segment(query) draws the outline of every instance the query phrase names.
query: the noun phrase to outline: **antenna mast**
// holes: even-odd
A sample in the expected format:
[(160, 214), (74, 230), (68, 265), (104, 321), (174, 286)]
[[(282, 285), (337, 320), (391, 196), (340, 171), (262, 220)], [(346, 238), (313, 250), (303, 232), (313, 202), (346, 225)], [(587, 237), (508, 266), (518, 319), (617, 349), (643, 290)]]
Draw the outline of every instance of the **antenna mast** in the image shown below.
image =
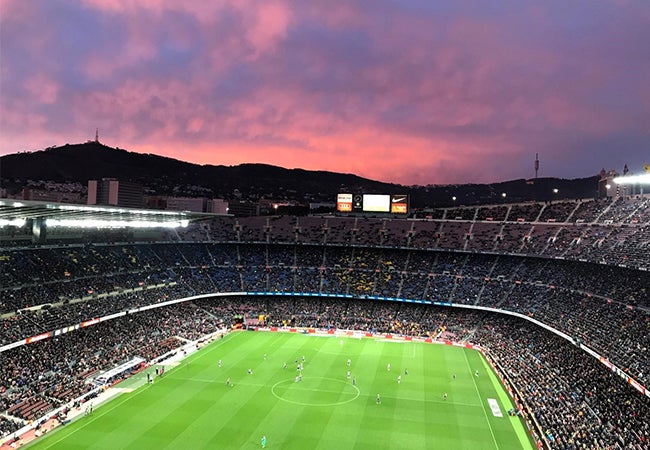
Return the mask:
[(538, 153), (536, 153), (535, 166), (534, 164), (535, 172), (535, 178), (536, 180), (538, 176), (539, 164)]

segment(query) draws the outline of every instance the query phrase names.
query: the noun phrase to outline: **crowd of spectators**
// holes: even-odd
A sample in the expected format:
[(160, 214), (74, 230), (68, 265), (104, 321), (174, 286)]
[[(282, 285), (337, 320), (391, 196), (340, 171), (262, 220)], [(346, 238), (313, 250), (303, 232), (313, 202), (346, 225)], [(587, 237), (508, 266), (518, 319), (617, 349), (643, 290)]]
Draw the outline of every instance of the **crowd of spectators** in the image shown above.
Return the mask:
[[(283, 216), (238, 218), (232, 217), (219, 217), (196, 223), (183, 230), (170, 231), (166, 239), (188, 242), (241, 242), (378, 246), (408, 248), (465, 250), (469, 251), (556, 257), (613, 265), (650, 269), (646, 255), (650, 250), (650, 198), (621, 198), (615, 200), (583, 201), (565, 201), (441, 209), (440, 213), (413, 220), (375, 217), (336, 216), (306, 217)], [(79, 260), (75, 275), (80, 271), (92, 276), (98, 269)], [(134, 239), (127, 234), (102, 236), (99, 238), (114, 242), (123, 242)], [(2, 239), (3, 245), (29, 245), (22, 241), (11, 241)], [(90, 236), (83, 235), (76, 242), (92, 242)], [(126, 271), (131, 266), (127, 258), (121, 267)], [(34, 268), (35, 277), (42, 276), (40, 266)], [(129, 255), (114, 254), (111, 258), (124, 259)], [(40, 256), (47, 262), (47, 250), (43, 249)]]
[(21, 422), (14, 419), (11, 419), (6, 417), (0, 416), (0, 439), (5, 436), (9, 435), (20, 429), (23, 425)]
[[(461, 207), (439, 210), (442, 214), (431, 214), (432, 219), (412, 220), (381, 218), (334, 216), (316, 217), (295, 217), (289, 216), (242, 218), (218, 218), (201, 225), (201, 240), (224, 242), (304, 243), (337, 245), (380, 246), (433, 249), (447, 249), (555, 257), (649, 269), (646, 256), (650, 248), (650, 198), (620, 198), (615, 201), (564, 201), (473, 207)], [(178, 233), (181, 240), (197, 239), (196, 229), (192, 228)]]
[[(0, 311), (1, 343), (5, 344), (109, 314), (176, 299), (217, 292), (294, 292), (349, 295), (362, 298), (374, 296), (469, 304), (513, 311), (532, 317), (582, 340), (643, 383), (648, 383), (650, 320), (647, 311), (649, 307), (650, 278), (645, 271), (564, 260), (499, 255), (331, 245), (152, 243), (52, 248), (47, 249), (51, 263), (40, 271), (51, 280), (38, 284), (19, 284), (26, 280), (13, 274), (43, 258), (40, 250), (8, 250), (3, 272), (4, 286)], [(74, 267), (80, 259), (101, 273), (90, 276)], [(110, 269), (123, 261), (130, 261), (128, 270)], [(35, 305), (46, 305), (42, 308), (25, 309)]]
[(650, 403), (647, 398), (632, 392), (631, 388), (622, 383), (615, 373), (606, 369), (595, 360), (563, 339), (517, 319), (498, 317), (492, 317), (477, 328), (471, 339), (487, 348), (507, 377), (517, 389), (518, 400), (526, 404), (541, 427), (542, 433), (552, 448), (572, 450), (585, 449), (624, 449), (641, 450), (647, 448), (650, 441)]
[(107, 322), (84, 328), (32, 344), (14, 348), (2, 353), (3, 363), (0, 367), (0, 410), (18, 419), (35, 420), (45, 412), (67, 403), (91, 390), (94, 386), (90, 381), (92, 376), (137, 357), (150, 361), (171, 349), (179, 347), (188, 340), (194, 340), (231, 324), (232, 317), (223, 317), (207, 313), (192, 303), (182, 303), (170, 308), (157, 308), (141, 313), (127, 315)]

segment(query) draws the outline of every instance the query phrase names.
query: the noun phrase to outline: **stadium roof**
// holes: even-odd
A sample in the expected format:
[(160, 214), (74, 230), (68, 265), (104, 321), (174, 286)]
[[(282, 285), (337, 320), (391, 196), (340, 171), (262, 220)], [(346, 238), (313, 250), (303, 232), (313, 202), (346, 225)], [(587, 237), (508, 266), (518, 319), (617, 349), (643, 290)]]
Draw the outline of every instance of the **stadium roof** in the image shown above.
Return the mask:
[(156, 210), (128, 208), (104, 205), (87, 205), (47, 202), (17, 200), (13, 199), (0, 199), (0, 224), (7, 224), (12, 221), (22, 221), (41, 218), (53, 225), (75, 226), (70, 221), (79, 221), (81, 227), (81, 222), (98, 224), (103, 222), (108, 223), (119, 224), (123, 227), (128, 227), (137, 223), (146, 223), (148, 227), (163, 226), (181, 226), (190, 222), (215, 216), (214, 214), (185, 211)]

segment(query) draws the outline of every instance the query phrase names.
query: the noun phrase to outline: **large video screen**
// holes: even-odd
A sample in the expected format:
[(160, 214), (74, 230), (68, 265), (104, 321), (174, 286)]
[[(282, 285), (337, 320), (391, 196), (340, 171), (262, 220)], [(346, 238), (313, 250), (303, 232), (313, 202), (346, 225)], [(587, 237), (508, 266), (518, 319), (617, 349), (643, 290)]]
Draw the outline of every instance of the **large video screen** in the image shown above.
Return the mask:
[(390, 196), (382, 194), (363, 194), (363, 212), (390, 212)]
[(378, 213), (407, 214), (409, 202), (408, 195), (404, 194), (359, 194), (339, 193), (337, 196), (337, 211), (341, 212)]

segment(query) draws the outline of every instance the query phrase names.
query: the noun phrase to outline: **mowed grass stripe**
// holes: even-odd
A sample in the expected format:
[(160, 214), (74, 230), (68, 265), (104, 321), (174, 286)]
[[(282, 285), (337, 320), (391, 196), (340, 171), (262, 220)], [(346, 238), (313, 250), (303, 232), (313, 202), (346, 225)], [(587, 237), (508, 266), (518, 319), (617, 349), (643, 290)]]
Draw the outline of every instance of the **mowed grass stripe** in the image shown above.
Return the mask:
[[(502, 444), (498, 447), (508, 449), (533, 448), (533, 445), (529, 438), (528, 442), (521, 441), (514, 426), (524, 427), (519, 418), (512, 418), (506, 414), (509, 405), (504, 405), (499, 395), (498, 391), (505, 391), (498, 381), (495, 385), (496, 379), (491, 376), (491, 369), (486, 368), (483, 356), (478, 352), (466, 350), (467, 359), (471, 362), (473, 368), (479, 368), (480, 375), (477, 379), (475, 376), (476, 386), (482, 398), (486, 418), (490, 422), (492, 431), (498, 443), (506, 442), (507, 446)], [(504, 417), (495, 417), (492, 413), (487, 402), (488, 398), (496, 399)]]
[[(462, 353), (464, 354), (470, 376), (471, 378), (474, 371), (474, 376), (472, 379), (473, 383), (478, 399), (483, 406), (483, 411), (492, 439), (495, 448), (498, 450), (499, 448), (490, 419), (487, 412), (486, 413), (484, 402), (487, 402), (486, 398), (484, 398), (478, 388), (476, 381), (479, 377), (476, 374), (476, 369), (472, 370), (472, 365), (471, 367), (469, 361), (466, 350)], [(488, 375), (484, 373), (484, 378)], [(473, 367), (477, 367), (475, 363)]]
[[(168, 399), (157, 406), (163, 410), (158, 412), (158, 416), (162, 416), (162, 420), (147, 430), (142, 429), (137, 438), (133, 440), (132, 448), (155, 448), (157, 436), (162, 436), (165, 443), (173, 447), (175, 443), (181, 443), (185, 446), (201, 448), (219, 429), (223, 421), (218, 419), (224, 414), (219, 402), (214, 400), (223, 396), (225, 389), (225, 378), (221, 379), (222, 373), (217, 364), (218, 359), (222, 359), (224, 352), (216, 348), (207, 347), (211, 350), (212, 356), (192, 361), (187, 366), (181, 365), (172, 372), (157, 381), (156, 387), (164, 386), (170, 390)], [(184, 382), (183, 377), (196, 371), (210, 378), (214, 379), (214, 383), (200, 385)], [(253, 348), (248, 349), (249, 343), (242, 341), (243, 351), (253, 352)], [(234, 356), (228, 360), (235, 360)]]
[[(359, 398), (347, 407), (337, 408), (337, 414), (329, 423), (327, 428), (321, 437), (320, 448), (328, 449), (340, 447), (341, 436), (346, 436), (349, 443), (348, 448), (361, 448), (365, 438), (365, 416), (366, 408), (373, 408), (376, 392), (372, 391), (374, 377), (377, 373), (377, 360), (373, 353), (374, 342), (370, 340), (344, 339), (335, 339), (328, 342), (326, 347), (328, 351), (339, 352), (341, 356), (337, 357), (337, 363), (345, 373), (349, 368), (352, 376), (356, 378), (356, 386), (359, 391)], [(347, 362), (348, 357), (352, 363), (348, 369)]]
[[(307, 403), (313, 403), (314, 407), (302, 407), (294, 422), (298, 428), (304, 428), (300, 435), (292, 437), (303, 442), (306, 448), (324, 448), (323, 443), (327, 446), (328, 426), (342, 405), (335, 405), (347, 400), (356, 390), (351, 387), (351, 379), (347, 380), (347, 370), (353, 371), (352, 365), (348, 368), (345, 355), (339, 352), (338, 356), (335, 349), (331, 348), (331, 344), (337, 342), (332, 338), (316, 339), (312, 347), (319, 353), (312, 353), (305, 364), (304, 377), (305, 381), (309, 383), (313, 380), (319, 388), (328, 393), (339, 389), (339, 395), (328, 395), (323, 399), (318, 391), (310, 391)], [(301, 383), (296, 383), (295, 389), (301, 390)], [(330, 403), (329, 407), (319, 406), (323, 403)]]
[[(256, 433), (256, 427), (268, 412), (259, 405), (265, 405), (270, 408), (275, 400), (267, 392), (275, 370), (281, 369), (281, 364), (274, 360), (275, 350), (282, 347), (283, 336), (276, 334), (260, 334), (261, 339), (249, 339), (245, 333), (240, 333), (244, 338), (245, 346), (239, 346), (228, 353), (219, 354), (211, 358), (211, 366), (203, 371), (213, 370), (217, 372), (221, 378), (220, 383), (223, 393), (218, 409), (218, 413), (206, 425), (210, 432), (199, 431), (200, 437), (196, 448), (238, 448), (257, 447), (260, 443), (252, 438)], [(225, 383), (227, 377), (231, 377), (232, 387), (228, 388)], [(224, 362), (221, 369), (216, 363), (220, 358)], [(253, 369), (252, 376), (247, 373), (249, 368)], [(264, 359), (263, 353), (267, 353), (267, 360)]]
[(383, 448), (375, 443), (382, 438), (385, 444), (388, 437), (387, 424), (389, 420), (386, 416), (393, 411), (376, 404), (375, 398), (378, 393), (382, 395), (382, 404), (385, 400), (386, 393), (379, 381), (386, 370), (386, 362), (382, 360), (379, 345), (373, 340), (351, 340), (344, 340), (345, 354), (351, 355), (353, 372), (357, 377), (357, 383), (362, 395), (358, 413), (361, 419), (356, 422), (358, 428), (351, 436), (349, 448)]
[[(423, 373), (414, 372), (413, 366), (408, 366), (414, 361), (413, 351), (414, 347), (413, 343), (396, 344), (387, 342), (385, 345), (388, 350), (394, 348), (398, 353), (398, 373), (393, 375), (392, 383), (395, 390), (396, 402), (396, 407), (393, 413), (393, 423), (391, 441), (391, 448), (424, 448), (426, 441), (426, 424), (425, 420), (426, 414), (425, 410), (430, 406), (425, 402), (414, 402), (412, 398), (417, 398), (418, 394), (422, 398), (420, 387), (417, 380), (423, 378)], [(398, 385), (396, 375), (401, 376), (401, 381)], [(408, 376), (405, 369), (409, 369)]]
[[(224, 393), (219, 406), (220, 416), (214, 418), (210, 426), (213, 431), (210, 440), (206, 439), (208, 448), (245, 448), (251, 445), (251, 437), (257, 435), (256, 431), (259, 423), (263, 421), (272, 407), (278, 401), (270, 394), (270, 387), (273, 383), (273, 378), (278, 370), (282, 370), (274, 358), (269, 358), (268, 354), (273, 354), (282, 347), (283, 336), (277, 334), (265, 333), (258, 334), (261, 339), (256, 339), (246, 333), (242, 333), (245, 346), (239, 346), (223, 356), (223, 370), (216, 368), (217, 372), (224, 372), (222, 386)], [(228, 388), (225, 384), (225, 380), (229, 376), (234, 387)], [(248, 374), (248, 368), (254, 370), (252, 375)], [(266, 352), (268, 359), (263, 359)]]
[[(428, 428), (426, 448), (469, 448), (465, 443), (466, 436), (463, 420), (465, 415), (471, 416), (476, 413), (476, 401), (474, 397), (466, 395), (466, 388), (458, 371), (458, 349), (442, 346), (423, 346), (422, 350), (426, 357), (427, 367), (424, 376), (425, 387), (424, 392), (428, 407), (426, 418)], [(443, 399), (444, 392), (448, 394), (448, 400)], [(457, 380), (453, 379), (453, 374), (457, 374)]]
[[(470, 351), (466, 361), (463, 349), (446, 346), (332, 337), (319, 338), (297, 334), (241, 332), (232, 334), (190, 356), (189, 363), (167, 371), (165, 377), (130, 394), (125, 394), (106, 406), (97, 409), (94, 416), (82, 418), (39, 442), (33, 448), (125, 448), (187, 449), (214, 448), (259, 448), (261, 435), (267, 435), (269, 449), (319, 449), (410, 448), (495, 449), (487, 424), (483, 404), (487, 398), (499, 398), (488, 376), (479, 376), (476, 387), (468, 366), (482, 368), (480, 354)], [(490, 421), (500, 449), (521, 448), (508, 417)], [(304, 383), (294, 383), (296, 374), (295, 359), (301, 359), (305, 355)], [(359, 397), (347, 402), (357, 392), (346, 377), (348, 357), (352, 361), (350, 371), (357, 379)], [(376, 405), (375, 397), (378, 392), (382, 395), (382, 405)], [(235, 387), (227, 388), (225, 381), (229, 376)], [(275, 395), (271, 388), (279, 383), (280, 388)], [(402, 383), (397, 385), (397, 374), (402, 374)], [(303, 405), (288, 403), (291, 399), (300, 401)], [(392, 364), (390, 373), (385, 369), (388, 362)], [(224, 362), (220, 369), (216, 362), (220, 359)], [(253, 375), (247, 375), (248, 367), (253, 369)], [(444, 392), (449, 394), (446, 402), (442, 397)], [(281, 369), (286, 360), (288, 368)]]
[[(43, 450), (62, 448), (70, 449), (83, 448), (89, 448), (87, 443), (93, 441), (84, 440), (84, 437), (78, 437), (89, 427), (94, 427), (97, 421), (119, 407), (136, 396), (128, 397), (123, 396), (114, 400), (108, 405), (94, 412), (92, 416), (84, 418), (83, 420), (77, 420), (72, 426), (60, 427), (45, 437), (30, 444), (27, 447), (37, 446)], [(143, 393), (146, 389), (142, 387), (135, 395)], [(75, 434), (74, 438), (78, 441), (70, 439)]]

